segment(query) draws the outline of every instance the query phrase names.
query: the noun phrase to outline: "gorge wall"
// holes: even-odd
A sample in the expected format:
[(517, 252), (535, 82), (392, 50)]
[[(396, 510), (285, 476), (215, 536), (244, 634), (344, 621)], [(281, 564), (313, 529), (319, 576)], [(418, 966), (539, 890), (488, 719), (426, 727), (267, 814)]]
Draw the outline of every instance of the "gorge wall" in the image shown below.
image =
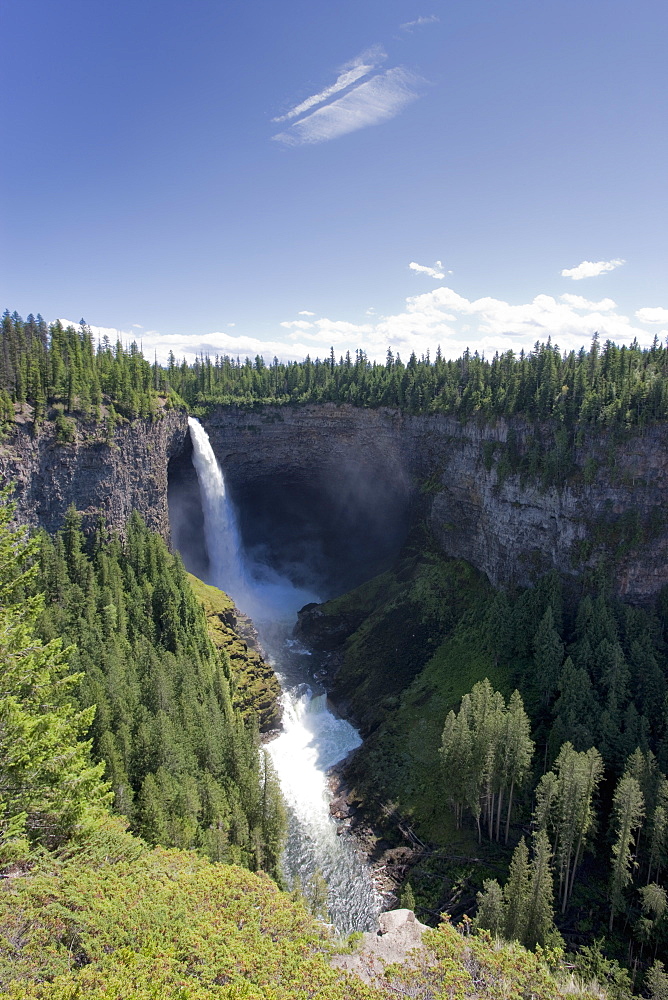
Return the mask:
[(251, 411), (219, 408), (203, 421), (235, 495), (242, 499), (260, 491), (270, 495), (279, 484), (312, 490), (327, 514), (348, 508), (362, 510), (366, 524), (369, 506), (377, 512), (377, 527), (388, 524), (398, 538), (407, 515), (425, 517), (445, 555), (465, 559), (486, 574), (495, 586), (527, 585), (552, 567), (574, 576), (608, 556), (617, 594), (634, 602), (648, 602), (668, 581), (668, 519), (664, 501), (668, 493), (668, 427), (662, 425), (634, 433), (616, 445), (608, 432), (585, 435), (575, 450), (575, 469), (565, 486), (554, 486), (502, 472), (501, 462), (511, 429), (518, 449), (526, 447), (535, 430), (520, 421), (464, 424), (446, 415), (409, 415), (393, 409), (363, 409), (326, 403), (301, 407), (267, 407)]
[[(648, 602), (668, 581), (668, 426), (655, 426), (615, 444), (608, 432), (585, 435), (574, 450), (575, 467), (564, 486), (545, 485), (502, 468), (511, 430), (517, 448), (525, 448), (535, 430), (520, 421), (464, 425), (448, 415), (408, 415), (392, 409), (369, 410), (326, 403), (300, 407), (216, 408), (203, 421), (240, 511), (243, 536), (282, 562), (303, 563), (305, 555), (339, 567), (331, 586), (344, 588), (371, 574), (397, 551), (414, 517), (425, 518), (445, 555), (463, 558), (487, 574), (494, 585), (526, 585), (552, 567), (571, 576), (597, 564), (606, 553), (617, 594), (634, 602)], [(79, 425), (74, 444), (57, 444), (50, 424), (33, 437), (29, 426), (18, 425), (0, 446), (0, 475), (15, 482), (19, 519), (51, 529), (58, 527), (70, 502), (89, 517), (102, 512), (113, 527), (121, 527), (136, 508), (150, 525), (169, 538), (168, 469), (183, 507), (179, 530), (197, 534), (198, 501), (185, 413), (168, 409), (155, 421), (120, 425), (111, 446), (98, 439), (95, 426)]]
[(19, 422), (0, 445), (0, 477), (13, 484), (19, 522), (53, 531), (61, 526), (67, 508), (72, 504), (83, 514), (85, 522), (103, 515), (111, 527), (122, 530), (133, 510), (139, 511), (149, 527), (168, 539), (170, 531), (167, 497), (169, 460), (183, 449), (187, 433), (187, 416), (183, 411), (162, 410), (156, 420), (139, 420), (117, 426), (112, 442), (106, 443), (101, 424), (78, 422), (74, 442), (66, 444), (58, 443), (53, 422), (47, 422), (33, 435), (32, 424)]

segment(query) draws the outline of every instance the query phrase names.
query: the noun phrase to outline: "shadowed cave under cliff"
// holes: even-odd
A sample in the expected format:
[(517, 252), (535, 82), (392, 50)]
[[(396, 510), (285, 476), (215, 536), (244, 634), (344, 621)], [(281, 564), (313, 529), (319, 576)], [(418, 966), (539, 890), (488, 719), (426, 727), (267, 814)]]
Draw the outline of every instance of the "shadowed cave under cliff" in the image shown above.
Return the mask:
[[(235, 505), (244, 548), (254, 562), (267, 565), (299, 586), (315, 590), (323, 600), (345, 592), (387, 568), (393, 562), (407, 536), (413, 501), (404, 481), (399, 481), (376, 463), (368, 465), (361, 456), (333, 472), (313, 462), (298, 470), (256, 469), (251, 477), (240, 477), (233, 461), (222, 464), (227, 487)], [(169, 512), (173, 546), (179, 551), (188, 570), (201, 578), (207, 579), (208, 565), (200, 492), (192, 458), (192, 444), (187, 437), (182, 452), (169, 462)]]

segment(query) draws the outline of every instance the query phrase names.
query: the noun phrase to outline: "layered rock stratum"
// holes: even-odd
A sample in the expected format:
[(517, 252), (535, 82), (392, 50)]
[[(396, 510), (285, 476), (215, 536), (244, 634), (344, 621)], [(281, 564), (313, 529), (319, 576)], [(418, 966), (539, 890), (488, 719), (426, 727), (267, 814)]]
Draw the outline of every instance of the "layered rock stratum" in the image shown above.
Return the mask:
[[(410, 415), (390, 408), (368, 409), (325, 403), (300, 406), (213, 409), (203, 421), (232, 489), (242, 495), (275, 489), (310, 490), (316, 506), (322, 497), (323, 518), (364, 506), (367, 512), (377, 510), (379, 526), (389, 509), (426, 519), (444, 554), (465, 559), (486, 574), (494, 586), (527, 585), (552, 567), (571, 577), (606, 560), (606, 570), (621, 598), (648, 603), (668, 581), (668, 425), (630, 431), (622, 441), (604, 430), (580, 435), (570, 455), (572, 464), (566, 479), (555, 485), (508, 471), (501, 461), (511, 439), (520, 451), (536, 439), (537, 428), (518, 420), (463, 423), (448, 415)], [(0, 474), (14, 483), (20, 520), (57, 529), (71, 503), (88, 516), (104, 515), (111, 527), (123, 528), (132, 510), (138, 510), (150, 526), (169, 538), (167, 494), (169, 461), (188, 452), (187, 417), (181, 410), (164, 410), (158, 420), (119, 425), (110, 446), (95, 425), (79, 424), (73, 444), (57, 444), (52, 423), (33, 435), (29, 424), (17, 424), (0, 446)], [(538, 429), (546, 448), (555, 429)]]

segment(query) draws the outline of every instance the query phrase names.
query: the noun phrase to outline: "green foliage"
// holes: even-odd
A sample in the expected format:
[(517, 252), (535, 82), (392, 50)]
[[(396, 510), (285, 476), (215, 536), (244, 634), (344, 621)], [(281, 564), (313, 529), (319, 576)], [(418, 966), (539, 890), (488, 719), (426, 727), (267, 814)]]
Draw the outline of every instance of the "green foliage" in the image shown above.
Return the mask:
[(665, 970), (663, 963), (657, 960), (653, 964), (648, 971), (645, 979), (645, 983), (649, 994), (650, 1000), (668, 1000), (668, 975)]
[(400, 899), (400, 907), (409, 909), (414, 912), (416, 904), (415, 902), (415, 898), (412, 887), (408, 880), (401, 888)]
[[(465, 936), (446, 922), (424, 936), (425, 947), (404, 966), (394, 966), (368, 984), (331, 966), (329, 960), (333, 947), (326, 928), (311, 916), (302, 900), (279, 891), (270, 879), (233, 866), (213, 864), (190, 852), (148, 848), (109, 817), (91, 827), (77, 843), (35, 865), (29, 876), (13, 879), (0, 895), (0, 988), (6, 997), (24, 1000), (107, 1000), (263, 1000), (381, 1000), (398, 995), (455, 1000), (522, 1000), (559, 1000), (573, 994), (572, 985), (560, 966), (560, 952), (547, 950), (531, 954), (519, 946), (492, 944), (486, 935)], [(341, 945), (350, 955), (351, 943)]]
[(631, 881), (632, 849), (635, 845), (645, 810), (645, 802), (637, 779), (625, 774), (620, 780), (615, 791), (613, 801), (613, 819), (616, 835), (612, 848), (613, 861), (610, 888), (611, 911), (610, 916), (610, 930), (612, 930), (614, 915), (623, 908), (623, 891)]
[(561, 748), (553, 770), (543, 776), (536, 791), (536, 803), (535, 818), (538, 828), (552, 833), (559, 877), (559, 900), (564, 913), (572, 894), (576, 874), (589, 840), (595, 828), (594, 798), (603, 775), (603, 761), (596, 747), (579, 754), (569, 742)]
[(27, 542), (24, 531), (9, 528), (14, 509), (7, 504), (7, 491), (3, 491), (0, 507), (0, 710), (0, 865), (24, 856), (30, 844), (56, 845), (71, 835), (89, 810), (102, 807), (109, 795), (102, 781), (103, 765), (94, 765), (90, 758), (90, 744), (84, 740), (94, 709), (75, 710), (71, 704), (72, 690), (79, 677), (70, 675), (68, 657), (60, 639), (42, 643), (36, 625), (45, 608), (41, 595), (26, 599), (25, 592), (33, 586), (36, 570), (32, 564), (37, 548), (35, 542)]
[(0, 985), (4, 995), (26, 998), (115, 997), (129, 1000), (170, 997), (191, 1000), (207, 998), (302, 998), (306, 987), (315, 995), (362, 1000), (370, 995), (362, 984), (328, 968), (324, 934), (304, 907), (279, 890), (267, 875), (255, 875), (236, 867), (210, 863), (193, 853), (148, 848), (108, 826), (94, 831), (79, 845), (33, 869), (29, 877), (15, 879), (0, 896)]
[(583, 945), (576, 954), (572, 956), (574, 970), (583, 982), (595, 984), (605, 990), (605, 994), (612, 1000), (632, 1000), (632, 989), (631, 978), (627, 970), (621, 967), (618, 961), (606, 957), (602, 951), (602, 938), (589, 945)]
[(233, 704), (247, 718), (256, 715), (261, 732), (275, 728), (280, 723), (280, 706), (281, 688), (272, 667), (238, 634), (237, 612), (232, 600), (216, 587), (204, 583), (192, 574), (188, 574), (188, 579), (195, 594), (204, 607), (209, 635), (214, 645), (229, 660), (232, 677), (231, 691)]
[(58, 410), (56, 414), (55, 421), (56, 440), (58, 444), (69, 444), (74, 442), (76, 435), (76, 425), (72, 420), (64, 416), (62, 410)]
[(78, 700), (90, 728), (95, 756), (102, 761), (114, 795), (114, 808), (130, 820), (133, 829), (151, 843), (200, 848), (214, 859), (231, 861), (277, 874), (285, 819), (276, 780), (260, 746), (253, 717), (246, 722), (230, 698), (232, 675), (227, 653), (216, 649), (208, 636), (205, 615), (178, 557), (171, 555), (160, 537), (148, 531), (136, 514), (131, 518), (125, 539), (109, 536), (103, 524), (85, 539), (79, 515), (70, 508), (62, 530), (53, 540), (42, 534), (39, 543), (40, 586), (49, 599), (39, 614), (39, 629), (46, 640), (57, 636), (74, 645), (70, 662), (79, 675)]
[(31, 406), (35, 427), (41, 423), (52, 406), (57, 440), (60, 444), (70, 443), (74, 436), (74, 425), (62, 411), (96, 422), (104, 417), (107, 439), (111, 441), (118, 414), (128, 419), (153, 417), (157, 410), (158, 396), (167, 394), (167, 386), (159, 368), (152, 369), (135, 342), (127, 349), (119, 342), (113, 347), (106, 337), (95, 347), (90, 329), (82, 320), (78, 328), (71, 326), (64, 328), (58, 320), (49, 327), (39, 315), (36, 320), (31, 314), (25, 322), (18, 314), (5, 311), (0, 329), (0, 420), (14, 420), (14, 404)]
[(534, 747), (530, 734), (530, 724), (518, 691), (514, 692), (507, 707), (501, 692), (494, 692), (489, 680), (475, 684), (470, 694), (464, 695), (458, 715), (451, 711), (447, 717), (442, 736), (440, 754), (444, 788), (453, 803), (457, 825), (461, 826), (464, 808), (471, 811), (476, 822), (479, 841), (481, 837), (481, 818), (490, 839), (499, 839), (504, 796), (508, 795), (505, 838), (507, 843), (514, 791), (523, 784), (529, 774)]
[[(58, 321), (49, 327), (40, 316), (23, 318), (5, 311), (0, 332), (0, 419), (12, 421), (14, 405), (31, 405), (36, 426), (53, 404), (62, 404), (68, 412), (105, 422), (107, 439), (112, 441), (115, 418), (109, 404), (126, 419), (153, 417), (159, 395), (169, 407), (187, 405), (199, 414), (212, 405), (254, 406), (333, 402), (368, 407), (390, 406), (412, 413), (448, 413), (462, 420), (522, 416), (533, 425), (534, 431), (520, 441), (511, 430), (506, 441), (484, 443), (484, 466), (501, 480), (511, 472), (539, 476), (545, 484), (560, 483), (577, 471), (577, 437), (585, 427), (641, 428), (668, 415), (668, 349), (657, 342), (643, 351), (635, 344), (619, 347), (608, 340), (600, 349), (596, 336), (589, 351), (561, 353), (556, 345), (537, 343), (531, 352), (496, 354), (490, 361), (467, 349), (458, 360), (444, 360), (439, 348), (434, 358), (412, 354), (406, 363), (389, 350), (386, 363), (370, 362), (362, 349), (337, 359), (331, 351), (329, 358), (282, 363), (275, 358), (269, 366), (261, 359), (199, 356), (191, 366), (170, 356), (166, 366), (150, 365), (134, 342), (127, 350), (120, 342), (112, 346), (106, 338), (95, 347), (86, 323), (64, 329)], [(589, 483), (595, 471), (590, 460), (580, 475)]]
[(592, 1000), (601, 994), (575, 983), (560, 966), (562, 953), (559, 948), (537, 949), (535, 955), (515, 942), (507, 943), (491, 941), (488, 933), (463, 935), (445, 921), (437, 930), (429, 931), (422, 938), (428, 950), (415, 956), (404, 967), (396, 966), (386, 972), (387, 996), (406, 996), (424, 1000), (493, 1000), (556, 1000), (560, 998), (579, 996), (584, 1000)]

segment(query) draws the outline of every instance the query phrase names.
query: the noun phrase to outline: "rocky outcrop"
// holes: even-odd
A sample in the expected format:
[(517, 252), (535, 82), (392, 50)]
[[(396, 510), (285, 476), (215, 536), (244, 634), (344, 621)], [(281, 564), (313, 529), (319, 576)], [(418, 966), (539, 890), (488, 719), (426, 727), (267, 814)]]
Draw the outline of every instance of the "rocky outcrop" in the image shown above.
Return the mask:
[(123, 530), (133, 510), (139, 511), (151, 529), (159, 531), (165, 539), (169, 539), (169, 520), (167, 503), (168, 461), (183, 449), (187, 432), (187, 416), (182, 410), (161, 410), (155, 420), (138, 420), (117, 426), (112, 441), (106, 442), (102, 424), (79, 421), (76, 425), (74, 440), (66, 444), (58, 443), (54, 424), (48, 420), (35, 435), (31, 423), (18, 422), (0, 445), (0, 477), (13, 485), (13, 495), (17, 505), (16, 521), (53, 531), (61, 526), (67, 508), (73, 504), (89, 522), (102, 514), (112, 528)]
[(233, 705), (246, 717), (255, 716), (261, 733), (271, 733), (279, 727), (282, 714), (280, 685), (272, 667), (266, 660), (259, 644), (258, 634), (252, 621), (236, 607), (228, 596), (216, 587), (206, 584), (192, 574), (188, 574), (191, 585), (205, 612), (209, 636), (216, 647), (228, 656), (233, 681), (232, 690)]
[(428, 926), (418, 921), (413, 911), (406, 909), (398, 909), (385, 912), (380, 915), (378, 932), (364, 932), (360, 937), (356, 950), (349, 954), (341, 954), (333, 956), (331, 963), (334, 967), (353, 973), (370, 984), (383, 979), (387, 967), (396, 963), (403, 963), (417, 958), (417, 952), (423, 949), (422, 935), (429, 930)]
[[(514, 449), (527, 449), (539, 430), (519, 421), (463, 424), (452, 417), (440, 415), (407, 415), (393, 409), (365, 409), (327, 404), (298, 407), (265, 407), (250, 411), (220, 407), (204, 421), (215, 451), (229, 479), (241, 492), (281, 483), (296, 488), (308, 486), (337, 496), (342, 507), (373, 495), (381, 521), (385, 504), (420, 505), (445, 555), (464, 558), (486, 574), (494, 585), (527, 585), (551, 567), (571, 576), (608, 559), (618, 595), (637, 602), (648, 602), (668, 581), (668, 519), (663, 509), (668, 490), (668, 427), (663, 425), (632, 433), (616, 444), (611, 433), (592, 434), (580, 440), (571, 455), (575, 464), (564, 486), (545, 486), (534, 478), (510, 473), (503, 462), (512, 435)], [(549, 429), (540, 430), (541, 447), (548, 448), (551, 437)]]

